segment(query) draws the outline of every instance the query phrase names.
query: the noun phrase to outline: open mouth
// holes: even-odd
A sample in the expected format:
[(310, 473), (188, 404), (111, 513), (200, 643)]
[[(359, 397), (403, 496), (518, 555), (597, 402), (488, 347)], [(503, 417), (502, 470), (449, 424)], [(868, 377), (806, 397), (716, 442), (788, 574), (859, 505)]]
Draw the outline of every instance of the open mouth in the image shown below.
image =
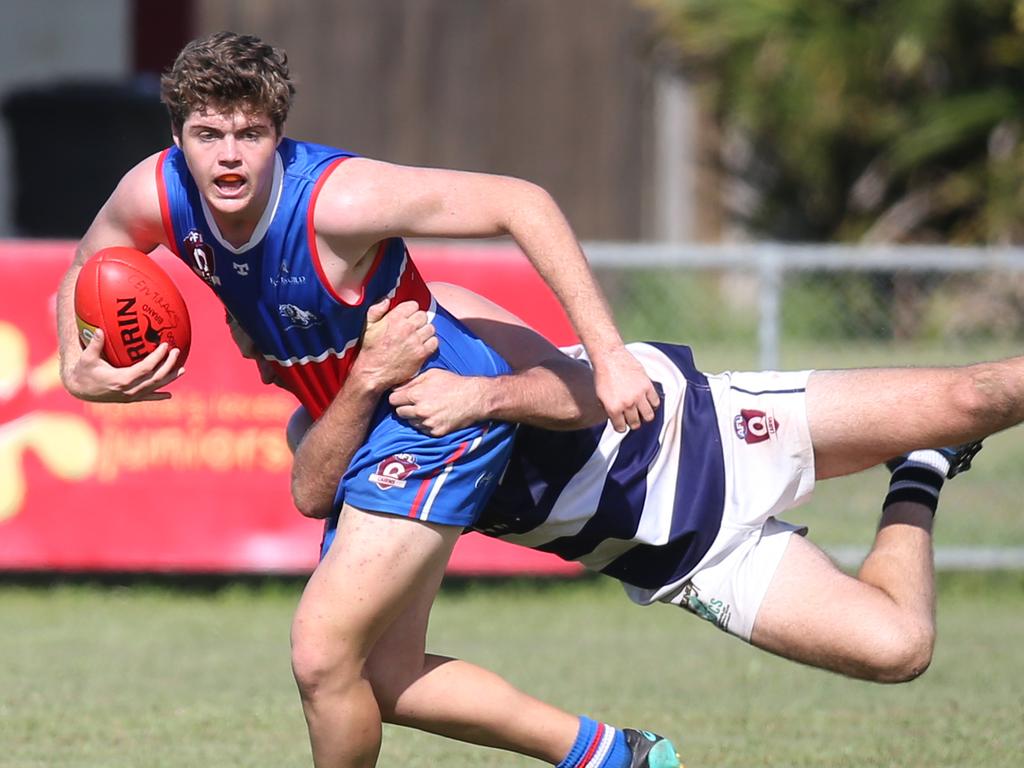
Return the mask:
[(214, 183), (218, 190), (225, 194), (233, 194), (238, 192), (245, 185), (245, 178), (239, 174), (224, 174), (219, 176), (215, 179)]

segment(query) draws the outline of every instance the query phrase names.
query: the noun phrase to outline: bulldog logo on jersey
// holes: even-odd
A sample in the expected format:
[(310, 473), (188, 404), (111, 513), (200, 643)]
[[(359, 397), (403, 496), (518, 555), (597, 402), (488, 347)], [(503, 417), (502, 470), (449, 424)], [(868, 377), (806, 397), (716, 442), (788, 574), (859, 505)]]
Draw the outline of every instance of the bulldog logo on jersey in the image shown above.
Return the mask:
[(287, 330), (297, 327), (304, 329), (312, 327), (316, 325), (320, 325), (322, 321), (316, 314), (311, 311), (303, 309), (293, 304), (280, 304), (278, 308), (280, 316), (288, 320), (290, 324), (284, 329)]
[(776, 435), (779, 425), (776, 419), (760, 410), (746, 409), (741, 409), (740, 414), (734, 417), (734, 427), (737, 437), (749, 444), (759, 443), (772, 438)]
[(397, 454), (384, 459), (379, 463), (375, 472), (370, 474), (368, 479), (383, 491), (391, 488), (405, 488), (406, 480), (412, 473), (420, 468), (413, 455), (405, 454)]
[(212, 247), (204, 242), (202, 235), (198, 230), (191, 229), (182, 241), (183, 250), (193, 270), (199, 277), (212, 286), (221, 286), (221, 280), (216, 274), (216, 266), (214, 253)]

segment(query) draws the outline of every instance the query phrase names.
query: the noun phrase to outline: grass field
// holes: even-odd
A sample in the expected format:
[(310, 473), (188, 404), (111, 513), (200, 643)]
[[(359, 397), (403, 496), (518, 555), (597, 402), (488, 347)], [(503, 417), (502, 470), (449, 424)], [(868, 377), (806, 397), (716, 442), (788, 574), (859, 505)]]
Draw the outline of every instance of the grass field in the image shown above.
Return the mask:
[[(751, 649), (688, 615), (665, 607), (637, 609), (610, 580), (454, 584), (443, 591), (434, 612), (430, 649), (480, 662), (525, 689), (569, 710), (662, 732), (678, 741), (687, 766), (1018, 767), (1024, 762), (1024, 574), (941, 575), (939, 639), (934, 665), (920, 681), (884, 688), (793, 665)], [(221, 766), (309, 766), (310, 758), (302, 716), (289, 668), (287, 628), (302, 585), (290, 580), (207, 589), (166, 585), (26, 587), (0, 583), (0, 768), (217, 768)], [(1024, 546), (1024, 442), (1019, 429), (990, 439), (972, 471), (944, 489), (935, 541), (938, 546)], [(787, 516), (809, 526), (816, 541), (828, 547), (869, 545), (887, 483), (886, 473), (874, 470), (855, 477), (822, 483), (811, 504)], [(959, 363), (1011, 354), (1012, 348), (814, 344), (805, 341), (783, 346), (781, 368)], [(401, 729), (387, 728), (380, 766), (458, 768), (531, 766), (538, 763)], [(673, 319), (671, 334), (647, 325), (626, 336), (690, 341), (704, 371), (758, 368), (754, 338), (739, 344), (730, 325), (716, 337), (694, 342)], [(713, 303), (699, 315), (734, 322)]]
[[(469, 583), (445, 588), (435, 609), (430, 646), (437, 651), (465, 657), (495, 669), (517, 684), (572, 711), (585, 711), (613, 722), (652, 728), (678, 739), (688, 766), (1020, 766), (1024, 753), (1024, 575), (943, 576), (939, 644), (933, 667), (918, 682), (896, 687), (869, 685), (794, 665), (753, 650), (693, 618), (666, 607), (634, 608), (611, 580), (589, 579), (573, 583)], [(302, 766), (310, 764), (303, 722), (288, 666), (288, 624), (301, 585), (292, 581), (204, 590), (161, 587), (0, 586), (0, 766), (7, 768)], [(387, 728), (380, 766), (418, 767), (525, 766), (538, 763), (400, 729)]]

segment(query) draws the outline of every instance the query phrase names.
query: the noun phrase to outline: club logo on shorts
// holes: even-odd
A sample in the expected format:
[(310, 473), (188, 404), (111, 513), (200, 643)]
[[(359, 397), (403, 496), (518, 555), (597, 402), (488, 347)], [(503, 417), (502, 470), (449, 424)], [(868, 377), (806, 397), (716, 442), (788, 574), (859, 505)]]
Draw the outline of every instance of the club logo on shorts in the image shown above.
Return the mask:
[(391, 488), (405, 488), (407, 479), (412, 473), (420, 468), (413, 455), (407, 454), (397, 454), (384, 459), (379, 463), (375, 472), (370, 474), (368, 479), (383, 491)]
[(776, 435), (779, 425), (776, 419), (760, 410), (742, 409), (734, 419), (734, 427), (737, 437), (749, 444), (759, 443), (772, 438)]
[(221, 286), (221, 279), (215, 274), (216, 268), (214, 253), (212, 247), (204, 242), (202, 235), (197, 229), (191, 229), (183, 240), (183, 251), (186, 255), (193, 270), (199, 277), (212, 286)]
[(702, 597), (698, 588), (690, 582), (684, 585), (679, 605), (701, 618), (714, 624), (723, 630), (727, 630), (731, 617), (732, 607), (720, 599)]

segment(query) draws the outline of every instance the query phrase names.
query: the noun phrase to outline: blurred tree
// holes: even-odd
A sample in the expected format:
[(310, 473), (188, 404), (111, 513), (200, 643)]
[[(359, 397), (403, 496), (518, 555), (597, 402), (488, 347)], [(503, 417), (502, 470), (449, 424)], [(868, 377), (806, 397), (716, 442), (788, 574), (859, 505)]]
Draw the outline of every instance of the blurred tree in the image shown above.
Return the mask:
[(639, 0), (656, 11), (661, 36), (673, 43), (686, 74), (701, 87), (723, 132), (721, 164), (741, 185), (728, 202), (732, 214), (757, 236), (776, 239), (956, 243), (1020, 243), (1024, 235), (1024, 0)]

